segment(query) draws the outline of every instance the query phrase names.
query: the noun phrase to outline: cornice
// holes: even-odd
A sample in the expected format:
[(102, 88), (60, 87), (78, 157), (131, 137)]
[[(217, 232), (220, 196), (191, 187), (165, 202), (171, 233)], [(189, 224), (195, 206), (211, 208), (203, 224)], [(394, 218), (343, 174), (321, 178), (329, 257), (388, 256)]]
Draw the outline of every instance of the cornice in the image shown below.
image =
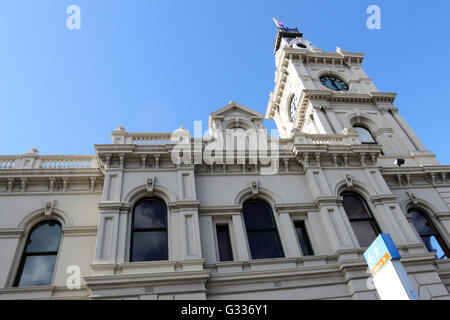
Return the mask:
[(397, 203), (398, 196), (394, 194), (378, 194), (380, 195), (375, 195), (370, 197), (370, 202), (376, 205), (377, 204), (393, 203)]
[(187, 281), (197, 281), (201, 280), (205, 282), (208, 278), (211, 270), (194, 270), (192, 271), (176, 271), (156, 273), (139, 273), (107, 275), (89, 276), (85, 276), (84, 279), (89, 288), (95, 287), (99, 288), (100, 287), (121, 286), (121, 287), (129, 285), (134, 287), (139, 284), (154, 283), (175, 284)]
[(438, 165), (436, 166), (428, 166), (406, 167), (386, 167), (380, 168), (380, 172), (383, 174), (392, 174), (390, 175), (399, 174), (405, 174), (409, 173), (410, 174), (435, 173), (447, 172), (450, 173), (450, 165)]
[(100, 176), (103, 174), (99, 168), (80, 168), (76, 169), (72, 168), (52, 168), (30, 169), (14, 169), (4, 169), (0, 170), (0, 178), (15, 177), (33, 177), (37, 178), (42, 177), (49, 177), (78, 176), (82, 177), (91, 176)]
[(88, 226), (64, 227), (63, 225), (62, 229), (64, 236), (96, 236), (97, 234), (98, 227), (96, 226)]
[[(294, 277), (297, 279), (302, 276), (310, 278), (313, 274), (319, 275), (339, 273), (339, 271), (335, 263), (329, 264), (326, 262), (327, 256), (315, 256), (315, 259), (318, 263), (311, 262), (308, 266), (306, 257), (296, 258), (288, 258), (270, 259), (270, 261), (261, 261), (251, 260), (240, 264), (245, 272), (211, 273), (208, 282), (208, 284), (227, 282), (231, 284), (235, 282), (240, 284), (244, 281), (255, 281), (259, 282), (263, 279), (267, 281), (271, 281), (283, 279), (286, 280), (290, 277)], [(276, 268), (278, 269), (269, 268), (274, 264), (286, 264), (286, 268)], [(207, 266), (215, 269), (220, 267), (219, 263)], [(251, 270), (252, 265), (258, 265), (258, 270)], [(269, 266), (268, 269), (260, 269), (265, 265)]]
[(380, 168), (381, 173), (387, 182), (390, 188), (398, 189), (401, 188), (410, 188), (437, 187), (446, 187), (450, 186), (450, 166), (426, 166), (421, 167)]
[(240, 214), (243, 207), (239, 206), (199, 206), (198, 211), (200, 215), (219, 214)]
[(336, 52), (330, 52), (301, 50), (294, 48), (287, 47), (283, 47), (281, 52), (282, 56), (281, 59), (284, 60), (290, 58), (300, 60), (304, 63), (310, 63), (318, 65), (329, 64), (336, 67), (340, 66), (357, 65), (361, 65), (364, 59), (364, 53), (355, 53), (347, 51), (343, 51), (339, 47)]
[(289, 213), (293, 214), (300, 213), (304, 213), (304, 212), (317, 210), (317, 208), (316, 203), (311, 202), (309, 203), (285, 203), (277, 204), (274, 206), (274, 210), (280, 214), (283, 213)]
[(22, 237), (25, 233), (25, 230), (22, 228), (0, 228), (0, 239), (13, 238), (18, 238)]
[(169, 209), (173, 210), (174, 211), (180, 211), (191, 210), (193, 209), (198, 210), (198, 208), (200, 205), (200, 201), (198, 200), (181, 200), (179, 201), (173, 202), (169, 202), (168, 205)]
[(123, 213), (127, 213), (130, 211), (131, 205), (130, 203), (116, 202), (110, 201), (112, 202), (102, 202), (98, 203), (98, 207), (101, 213), (106, 213), (104, 214), (112, 213), (116, 213), (118, 212)]
[(393, 103), (397, 94), (391, 93), (373, 92), (365, 94), (342, 92), (334, 92), (330, 90), (316, 90), (304, 89), (301, 94), (299, 101), (300, 108), (297, 109), (296, 120), (294, 124), (294, 127), (301, 130), (306, 120), (305, 116), (309, 103), (313, 104), (319, 101), (333, 102), (350, 103), (357, 103), (376, 104), (381, 102), (386, 103)]

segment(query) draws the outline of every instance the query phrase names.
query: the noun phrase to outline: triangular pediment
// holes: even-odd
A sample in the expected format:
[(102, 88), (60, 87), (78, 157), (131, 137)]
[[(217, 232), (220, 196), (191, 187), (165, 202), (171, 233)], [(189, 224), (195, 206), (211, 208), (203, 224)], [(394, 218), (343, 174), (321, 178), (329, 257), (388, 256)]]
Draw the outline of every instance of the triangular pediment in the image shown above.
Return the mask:
[(242, 117), (247, 117), (251, 119), (263, 119), (264, 115), (254, 110), (233, 101), (229, 101), (231, 102), (227, 105), (215, 111), (210, 114), (210, 118), (229, 117), (241, 116)]

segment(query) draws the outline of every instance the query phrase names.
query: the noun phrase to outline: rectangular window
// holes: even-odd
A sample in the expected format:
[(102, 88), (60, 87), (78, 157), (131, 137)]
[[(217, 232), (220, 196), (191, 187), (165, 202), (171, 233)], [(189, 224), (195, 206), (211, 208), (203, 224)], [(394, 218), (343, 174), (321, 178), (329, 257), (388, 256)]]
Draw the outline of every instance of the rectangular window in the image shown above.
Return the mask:
[(223, 224), (221, 225), (216, 225), (217, 237), (218, 244), (219, 258), (220, 261), (232, 261), (233, 257), (231, 243), (229, 228), (228, 224)]
[(295, 221), (294, 224), (297, 236), (301, 249), (303, 256), (305, 256), (314, 255), (312, 247), (307, 233), (304, 221)]

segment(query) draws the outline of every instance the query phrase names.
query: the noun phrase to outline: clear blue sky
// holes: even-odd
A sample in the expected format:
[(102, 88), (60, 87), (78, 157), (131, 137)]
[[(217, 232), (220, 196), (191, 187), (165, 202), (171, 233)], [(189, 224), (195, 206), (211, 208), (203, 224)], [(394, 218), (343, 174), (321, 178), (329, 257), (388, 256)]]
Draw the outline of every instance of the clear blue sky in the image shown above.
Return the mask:
[[(205, 130), (209, 113), (234, 100), (264, 114), (274, 78), (273, 42), (276, 30), (272, 20), (273, 15), (286, 25), (299, 28), (313, 45), (328, 51), (335, 51), (336, 45), (345, 50), (365, 53), (364, 68), (379, 90), (399, 93), (396, 104), (401, 113), (429, 149), (435, 153), (442, 164), (450, 164), (449, 140), (450, 88), (450, 62), (449, 58), (450, 1), (363, 0), (323, 1), (292, 0), (276, 1), (239, 1), (73, 0), (2, 0), (0, 7), (0, 112), (2, 119), (0, 129), (0, 154), (21, 154), (36, 146), (42, 154), (94, 154), (94, 144), (110, 143), (109, 132), (121, 124), (129, 131), (170, 132), (182, 125), (192, 131), (194, 120), (203, 120)], [(371, 3), (381, 6), (382, 30), (368, 30), (366, 26), (366, 9)], [(66, 29), (66, 7), (76, 3), (81, 9), (81, 30)], [(274, 122), (265, 119), (265, 127), (274, 128)]]

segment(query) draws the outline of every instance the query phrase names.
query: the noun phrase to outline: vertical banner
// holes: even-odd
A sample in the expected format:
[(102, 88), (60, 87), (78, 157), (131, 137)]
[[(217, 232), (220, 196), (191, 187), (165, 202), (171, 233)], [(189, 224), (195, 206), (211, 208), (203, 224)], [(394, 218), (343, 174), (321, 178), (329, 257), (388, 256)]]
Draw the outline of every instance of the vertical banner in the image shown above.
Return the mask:
[(400, 260), (400, 255), (393, 242), (389, 234), (380, 234), (373, 242), (364, 254), (365, 259), (373, 276), (373, 281), (379, 295), (382, 300), (418, 300), (417, 295)]

